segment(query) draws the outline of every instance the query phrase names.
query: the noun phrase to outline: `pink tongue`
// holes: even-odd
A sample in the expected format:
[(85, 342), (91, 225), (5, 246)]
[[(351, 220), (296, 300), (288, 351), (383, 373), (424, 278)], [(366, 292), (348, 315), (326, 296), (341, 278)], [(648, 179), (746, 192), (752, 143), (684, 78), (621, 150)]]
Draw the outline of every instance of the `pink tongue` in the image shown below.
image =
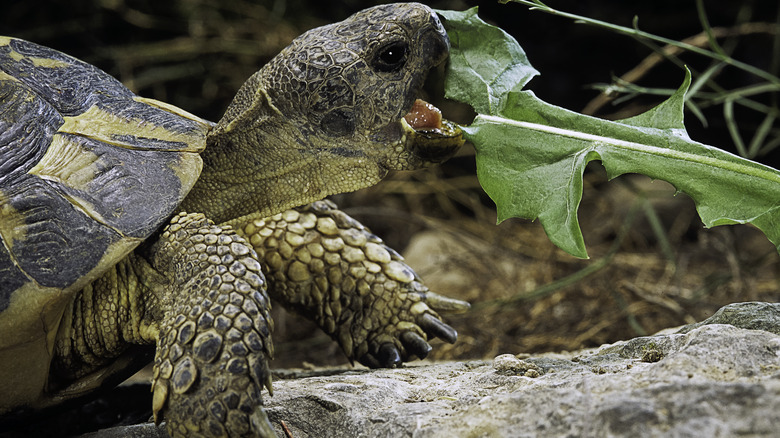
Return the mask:
[(414, 103), (412, 108), (408, 114), (403, 117), (412, 128), (416, 130), (432, 130), (441, 129), (442, 125), (442, 116), (440, 110), (434, 106), (421, 99), (417, 99)]

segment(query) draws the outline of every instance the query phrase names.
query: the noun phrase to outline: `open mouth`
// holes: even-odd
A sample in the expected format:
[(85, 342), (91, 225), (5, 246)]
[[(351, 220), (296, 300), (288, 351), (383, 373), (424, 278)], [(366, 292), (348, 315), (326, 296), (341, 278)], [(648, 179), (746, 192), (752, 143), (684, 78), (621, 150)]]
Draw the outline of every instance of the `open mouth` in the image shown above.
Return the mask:
[(409, 113), (404, 116), (405, 121), (415, 130), (420, 131), (434, 131), (442, 129), (442, 115), (440, 110), (433, 105), (421, 99), (416, 99)]
[(441, 111), (433, 105), (421, 99), (416, 99), (410, 111), (402, 118), (401, 123), (408, 138), (411, 142), (414, 154), (427, 161), (434, 163), (442, 162), (451, 157), (462, 145), (464, 141), (460, 128), (454, 123), (442, 118)]

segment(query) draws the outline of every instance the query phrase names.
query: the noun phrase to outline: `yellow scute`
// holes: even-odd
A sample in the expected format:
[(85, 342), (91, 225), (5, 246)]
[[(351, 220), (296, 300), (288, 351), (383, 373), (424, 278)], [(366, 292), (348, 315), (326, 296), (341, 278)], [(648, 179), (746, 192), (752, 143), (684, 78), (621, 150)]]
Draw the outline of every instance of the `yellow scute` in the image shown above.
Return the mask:
[(31, 61), (35, 67), (54, 68), (66, 68), (70, 66), (70, 63), (64, 61), (48, 58), (28, 57)]
[(119, 117), (114, 113), (104, 110), (96, 106), (92, 106), (87, 111), (75, 116), (64, 117), (64, 122), (57, 132), (83, 136), (120, 147), (131, 149), (138, 149), (138, 145), (121, 141), (121, 136), (131, 136), (137, 138), (146, 138), (169, 142), (182, 143), (181, 151), (198, 151), (205, 147), (205, 135), (209, 127), (205, 125), (201, 131), (189, 133), (170, 131), (161, 126), (139, 119), (127, 119)]
[(69, 302), (68, 294), (53, 288), (39, 288), (33, 283), (28, 283), (12, 293), (10, 304), (0, 315), (0, 349), (0, 386), (0, 413), (22, 404), (32, 404), (41, 397), (46, 383), (54, 343), (62, 312)]
[(0, 80), (5, 81), (17, 81), (19, 80), (12, 76), (2, 71), (0, 71)]
[(214, 124), (191, 113), (168, 103), (154, 99), (135, 96), (134, 100), (163, 110), (198, 123), (201, 125), (204, 132), (208, 131)]
[(97, 164), (99, 157), (95, 154), (85, 149), (75, 142), (68, 141), (67, 137), (55, 134), (47, 151), (38, 164), (27, 173), (46, 179), (58, 180), (71, 187), (81, 190), (86, 190), (88, 183), (92, 181), (98, 171)]
[[(47, 58), (34, 57), (22, 55), (21, 53), (11, 50), (8, 55), (17, 62), (27, 58), (35, 67), (54, 68), (62, 68), (71, 66), (68, 62)], [(4, 36), (0, 36), (0, 46), (8, 46), (14, 38)]]

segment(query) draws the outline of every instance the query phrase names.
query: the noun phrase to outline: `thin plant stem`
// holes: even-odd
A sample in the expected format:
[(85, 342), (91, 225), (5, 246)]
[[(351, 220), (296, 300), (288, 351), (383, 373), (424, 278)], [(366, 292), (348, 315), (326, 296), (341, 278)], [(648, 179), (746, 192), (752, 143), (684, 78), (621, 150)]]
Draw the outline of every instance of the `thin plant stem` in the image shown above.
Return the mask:
[(514, 2), (527, 6), (532, 10), (537, 10), (554, 15), (565, 17), (579, 23), (601, 27), (622, 34), (627, 35), (638, 40), (650, 40), (669, 45), (719, 61), (752, 74), (780, 87), (780, 79), (771, 73), (723, 54), (671, 39), (663, 37), (638, 29), (638, 19), (634, 19), (634, 27), (630, 28), (599, 20), (570, 13), (558, 10), (548, 6), (539, 0), (499, 0), (500, 3)]

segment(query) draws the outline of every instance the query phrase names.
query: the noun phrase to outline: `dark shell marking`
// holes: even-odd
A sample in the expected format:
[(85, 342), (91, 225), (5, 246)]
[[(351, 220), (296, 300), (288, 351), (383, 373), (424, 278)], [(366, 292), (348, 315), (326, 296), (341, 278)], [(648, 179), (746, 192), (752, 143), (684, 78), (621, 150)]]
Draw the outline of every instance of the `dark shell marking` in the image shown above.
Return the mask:
[(159, 227), (179, 204), (199, 174), (201, 163), (197, 155), (205, 146), (205, 135), (211, 124), (153, 101), (139, 98), (115, 79), (98, 69), (64, 54), (23, 40), (0, 38), (0, 313), (8, 307), (12, 292), (32, 281), (43, 287), (66, 289), (85, 277), (102, 262), (107, 269)]

